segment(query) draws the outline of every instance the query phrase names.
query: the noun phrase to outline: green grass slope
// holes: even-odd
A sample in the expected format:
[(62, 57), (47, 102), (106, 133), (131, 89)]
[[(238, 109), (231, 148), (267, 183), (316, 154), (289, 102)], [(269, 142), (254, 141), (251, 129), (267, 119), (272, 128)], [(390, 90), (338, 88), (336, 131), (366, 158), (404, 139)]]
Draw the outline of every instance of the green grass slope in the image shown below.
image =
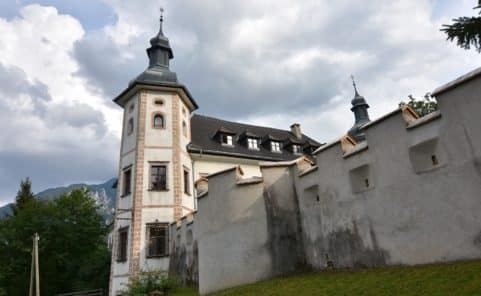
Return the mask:
[[(371, 296), (386, 295), (481, 295), (481, 260), (443, 264), (408, 267), (391, 267), (375, 269), (368, 269), (355, 271), (349, 270), (342, 270), (322, 272), (313, 272), (278, 278), (254, 284), (237, 287), (213, 294), (217, 296), (258, 295), (335, 295), (367, 295)], [(197, 295), (195, 290), (184, 288), (173, 295)]]

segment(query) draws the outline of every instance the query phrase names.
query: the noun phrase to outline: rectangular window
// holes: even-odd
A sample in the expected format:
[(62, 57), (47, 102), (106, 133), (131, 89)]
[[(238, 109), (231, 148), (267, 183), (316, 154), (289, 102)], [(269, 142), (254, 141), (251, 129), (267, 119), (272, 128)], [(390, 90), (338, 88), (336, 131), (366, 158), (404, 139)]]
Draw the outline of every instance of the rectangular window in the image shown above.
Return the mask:
[(128, 168), (123, 171), (123, 179), (122, 196), (125, 196), (131, 194), (131, 182), (132, 172), (131, 168)]
[(275, 141), (271, 141), (271, 151), (274, 152), (281, 152), (281, 146), (280, 142)]
[(162, 257), (168, 255), (168, 223), (155, 223), (151, 224), (147, 224), (147, 257)]
[(292, 145), (292, 149), (294, 154), (301, 154), (302, 152), (301, 153), (301, 149), (300, 145)]
[(118, 230), (118, 237), (117, 256), (117, 261), (119, 262), (123, 262), (127, 261), (127, 255), (128, 235), (128, 227), (123, 227)]
[(234, 136), (230, 135), (223, 134), (221, 137), (221, 141), (222, 145), (227, 145), (232, 146), (233, 144), (233, 137)]
[(183, 172), (184, 186), (184, 193), (190, 195), (190, 184), (189, 179), (190, 181), (189, 175), (190, 175), (188, 170), (185, 167)]
[(167, 165), (163, 164), (152, 164), (151, 167), (151, 187), (150, 189), (154, 191), (163, 191), (168, 190), (167, 187)]
[(248, 148), (251, 149), (255, 150), (259, 150), (258, 144), (258, 140), (254, 138), (248, 138)]

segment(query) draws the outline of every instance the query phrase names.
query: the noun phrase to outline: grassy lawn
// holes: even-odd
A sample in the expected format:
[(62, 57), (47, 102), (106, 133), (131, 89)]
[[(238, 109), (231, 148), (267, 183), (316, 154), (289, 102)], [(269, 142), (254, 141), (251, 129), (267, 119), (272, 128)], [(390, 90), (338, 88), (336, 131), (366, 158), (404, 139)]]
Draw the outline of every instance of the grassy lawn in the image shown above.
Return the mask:
[[(481, 295), (481, 260), (449, 264), (442, 264), (411, 267), (394, 267), (354, 271), (346, 270), (322, 272), (311, 272), (278, 278), (254, 284), (242, 286), (222, 291), (213, 295), (219, 296), (252, 295), (354, 295), (465, 295)], [(197, 295), (195, 289), (184, 288), (173, 295)]]

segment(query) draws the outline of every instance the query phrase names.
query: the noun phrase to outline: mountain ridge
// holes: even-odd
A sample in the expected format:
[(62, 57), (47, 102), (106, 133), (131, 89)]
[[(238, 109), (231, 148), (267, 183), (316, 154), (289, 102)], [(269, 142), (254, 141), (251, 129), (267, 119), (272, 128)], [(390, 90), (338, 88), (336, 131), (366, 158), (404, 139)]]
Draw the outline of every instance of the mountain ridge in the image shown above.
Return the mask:
[[(86, 187), (89, 190), (90, 194), (99, 206), (99, 212), (104, 218), (106, 223), (110, 223), (112, 220), (115, 207), (116, 190), (113, 186), (117, 180), (116, 178), (112, 178), (103, 183), (95, 184), (77, 183), (58, 187), (48, 188), (35, 194), (37, 198), (45, 200), (51, 200), (61, 195), (61, 194), (69, 192), (75, 189), (84, 188)], [(12, 213), (11, 208), (12, 202), (1, 207), (0, 208), (0, 219)]]

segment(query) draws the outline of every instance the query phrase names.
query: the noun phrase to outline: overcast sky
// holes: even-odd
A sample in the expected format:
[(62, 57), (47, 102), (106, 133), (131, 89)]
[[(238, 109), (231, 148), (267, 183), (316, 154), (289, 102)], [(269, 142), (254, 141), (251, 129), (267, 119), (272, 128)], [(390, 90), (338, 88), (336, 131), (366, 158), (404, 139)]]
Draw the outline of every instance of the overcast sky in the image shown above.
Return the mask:
[(408, 95), (421, 96), (438, 86), (481, 65), (481, 56), (473, 50), (465, 51), (446, 41), (439, 28), (453, 17), (476, 14), (472, 9), (478, 0), (326, 1), (243, 0), (239, 1), (189, 0), (164, 1), (154, 0), (130, 1), (111, 0), (55, 1), (36, 1), (9, 0), (0, 2), (0, 195), (0, 205), (12, 201), (21, 179), (28, 176), (33, 180), (34, 191), (79, 182), (102, 182), (116, 175), (118, 163), (121, 111), (111, 100), (126, 87), (129, 81), (147, 67), (146, 49), (149, 40), (158, 30), (159, 6), (165, 7), (164, 31), (170, 39), (175, 58), (170, 66), (187, 86), (200, 106), (198, 113), (234, 120), (288, 129), (291, 123), (299, 122), (304, 132), (322, 142), (327, 142), (342, 135), (354, 123), (349, 104), (353, 94), (350, 75), (354, 74), (360, 91), (370, 105), (371, 119), (397, 108), (399, 100), (406, 100)]

